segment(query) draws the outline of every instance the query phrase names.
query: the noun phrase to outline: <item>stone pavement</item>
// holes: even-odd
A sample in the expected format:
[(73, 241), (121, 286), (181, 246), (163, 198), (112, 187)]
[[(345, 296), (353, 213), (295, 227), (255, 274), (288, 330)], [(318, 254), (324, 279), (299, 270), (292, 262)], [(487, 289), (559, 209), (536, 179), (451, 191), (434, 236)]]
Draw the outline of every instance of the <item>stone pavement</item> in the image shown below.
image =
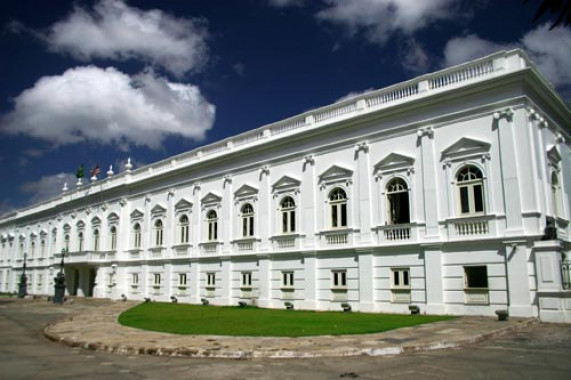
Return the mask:
[[(324, 336), (293, 338), (267, 337), (239, 337), (196, 335), (180, 335), (145, 331), (123, 326), (117, 322), (118, 315), (125, 310), (138, 304), (133, 301), (121, 302), (101, 301), (97, 307), (86, 307), (82, 314), (70, 316), (66, 320), (47, 326), (44, 331), (45, 336), (50, 339), (70, 346), (123, 354), (143, 354), (165, 356), (230, 358), (238, 359), (255, 358), (300, 358), (365, 355), (373, 356), (388, 355), (395, 355), (408, 352), (458, 347), (517, 330), (531, 323), (536, 323), (535, 319), (512, 318), (504, 322), (499, 322), (496, 318), (486, 317), (461, 317), (451, 320), (421, 325), (380, 333), (360, 335)], [(77, 299), (76, 309), (85, 301)]]

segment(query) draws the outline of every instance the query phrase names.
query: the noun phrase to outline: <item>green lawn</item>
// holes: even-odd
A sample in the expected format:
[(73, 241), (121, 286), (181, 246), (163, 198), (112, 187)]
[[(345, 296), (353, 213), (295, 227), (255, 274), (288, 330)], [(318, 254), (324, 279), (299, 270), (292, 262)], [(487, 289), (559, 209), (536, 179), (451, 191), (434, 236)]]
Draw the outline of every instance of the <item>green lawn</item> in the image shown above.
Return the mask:
[(421, 316), (382, 314), (331, 312), (323, 312), (288, 310), (266, 309), (251, 307), (223, 307), (152, 302), (141, 304), (121, 314), (118, 321), (123, 325), (153, 331), (182, 334), (195, 334), (245, 336), (268, 336), (291, 337), (322, 335), (359, 334), (381, 332), (403, 327), (451, 319), (449, 316)]

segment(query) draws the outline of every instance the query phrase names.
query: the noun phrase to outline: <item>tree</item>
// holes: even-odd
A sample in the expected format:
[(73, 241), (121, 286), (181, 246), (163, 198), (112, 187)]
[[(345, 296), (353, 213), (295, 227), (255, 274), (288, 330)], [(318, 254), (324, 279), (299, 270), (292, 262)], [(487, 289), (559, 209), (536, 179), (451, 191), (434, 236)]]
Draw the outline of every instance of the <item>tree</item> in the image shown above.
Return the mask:
[[(541, 0), (541, 3), (532, 21), (535, 22), (541, 18), (548, 11), (553, 14), (557, 14), (557, 18), (550, 28), (551, 30), (558, 26), (562, 22), (564, 22), (564, 26), (568, 26), (571, 22), (571, 0)], [(524, 0), (524, 4), (529, 3), (530, 0)]]

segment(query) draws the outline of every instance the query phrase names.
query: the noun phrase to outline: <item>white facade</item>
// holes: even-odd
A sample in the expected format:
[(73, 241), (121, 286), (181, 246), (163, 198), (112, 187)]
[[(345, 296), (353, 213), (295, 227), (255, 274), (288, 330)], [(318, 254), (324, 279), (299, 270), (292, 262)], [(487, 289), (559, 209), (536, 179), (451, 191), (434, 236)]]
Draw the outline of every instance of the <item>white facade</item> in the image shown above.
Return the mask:
[[(231, 305), (243, 300), (264, 307), (283, 308), (287, 301), (299, 309), (341, 310), (345, 302), (358, 311), (407, 313), (409, 304), (418, 305), (424, 314), (493, 315), (497, 309), (507, 309), (512, 316), (538, 316), (547, 321), (571, 321), (568, 256), (570, 246), (571, 112), (522, 51), (513, 49), (324, 107), (134, 170), (128, 170), (65, 192), (59, 197), (0, 218), (0, 291), (16, 291), (26, 252), (29, 294), (53, 294), (53, 278), (59, 269), (62, 249), (66, 248), (65, 269), (68, 293), (83, 296), (156, 300), (198, 303), (207, 298), (211, 304)], [(556, 236), (545, 238), (547, 222), (552, 220)]]

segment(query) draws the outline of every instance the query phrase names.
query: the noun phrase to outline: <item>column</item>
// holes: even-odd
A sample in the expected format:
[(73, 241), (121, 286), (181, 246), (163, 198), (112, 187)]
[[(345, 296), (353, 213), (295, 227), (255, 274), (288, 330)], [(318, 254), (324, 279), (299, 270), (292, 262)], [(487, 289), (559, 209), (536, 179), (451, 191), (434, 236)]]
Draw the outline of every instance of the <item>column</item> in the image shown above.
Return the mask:
[(316, 206), (316, 198), (317, 186), (315, 178), (315, 159), (313, 155), (309, 155), (303, 158), (303, 174), (301, 186), (301, 199), (299, 223), (301, 227), (300, 231), (306, 235), (303, 241), (303, 248), (313, 249), (316, 246), (315, 235), (317, 227)]
[(424, 260), (425, 278), (426, 300), (426, 314), (442, 314), (445, 312), (443, 296), (443, 268), (442, 251), (440, 246), (424, 246)]
[(372, 250), (361, 250), (357, 250), (358, 255), (359, 277), (359, 295), (360, 311), (367, 312), (375, 312), (374, 295), (374, 256)]
[(271, 213), (270, 178), (270, 170), (268, 166), (264, 166), (260, 170), (261, 187), (259, 191), (259, 204), (258, 211), (260, 216), (255, 219), (256, 224), (255, 228), (259, 231), (259, 235), (261, 239), (261, 245), (259, 249), (262, 252), (271, 250), (271, 243), (269, 239), (271, 235), (272, 219)]
[(369, 145), (365, 142), (355, 146), (355, 154), (357, 157), (356, 190), (355, 198), (358, 201), (354, 203), (356, 209), (355, 216), (359, 224), (358, 226), (360, 230), (358, 245), (368, 245), (372, 243), (372, 239), (371, 228), (372, 224), (371, 215), (371, 198), (370, 179), (371, 177), (369, 167)]
[(228, 253), (232, 252), (233, 228), (232, 217), (234, 206), (233, 208), (232, 179), (231, 175), (226, 175), (223, 180), (224, 194), (222, 202), (223, 203), (221, 212), (222, 214), (222, 226), (218, 225), (218, 232), (221, 236), (223, 240), (223, 252)]
[(418, 131), (418, 136), (421, 153), (421, 159), (423, 190), (424, 217), (426, 226), (425, 240), (439, 240), (439, 228), (438, 221), (439, 217), (438, 212), (439, 202), (437, 184), (437, 179), (439, 177), (437, 161), (435, 156), (434, 141), (434, 131), (432, 127), (428, 127)]
[(494, 114), (494, 126), (498, 132), (501, 174), (502, 180), (503, 198), (505, 206), (506, 222), (506, 236), (520, 235), (524, 233), (523, 226), (520, 188), (515, 141), (516, 139), (513, 130), (514, 111), (510, 108)]
[(304, 264), (305, 295), (303, 304), (303, 308), (310, 309), (316, 309), (318, 304), (317, 297), (317, 259), (314, 250), (310, 252), (302, 252)]
[(504, 257), (506, 264), (506, 278), (508, 310), (510, 316), (529, 317), (538, 316), (531, 305), (532, 301), (529, 281), (528, 258), (528, 249), (526, 246), (526, 241), (508, 241), (504, 242)]

